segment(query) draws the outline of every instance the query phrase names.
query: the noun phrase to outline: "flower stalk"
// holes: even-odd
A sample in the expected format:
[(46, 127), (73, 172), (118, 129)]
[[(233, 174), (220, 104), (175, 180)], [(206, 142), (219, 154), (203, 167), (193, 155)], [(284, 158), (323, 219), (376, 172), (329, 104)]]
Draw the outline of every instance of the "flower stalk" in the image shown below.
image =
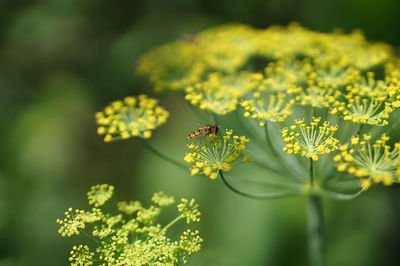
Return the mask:
[(309, 252), (310, 266), (322, 266), (322, 251), (323, 245), (322, 222), (322, 208), (321, 199), (320, 195), (315, 192), (314, 167), (314, 162), (310, 157), (310, 184), (311, 188), (308, 203), (308, 238)]
[(141, 139), (142, 143), (146, 146), (147, 149), (160, 158), (166, 161), (186, 170), (187, 169), (186, 165), (175, 160), (162, 153), (153, 147), (145, 140)]

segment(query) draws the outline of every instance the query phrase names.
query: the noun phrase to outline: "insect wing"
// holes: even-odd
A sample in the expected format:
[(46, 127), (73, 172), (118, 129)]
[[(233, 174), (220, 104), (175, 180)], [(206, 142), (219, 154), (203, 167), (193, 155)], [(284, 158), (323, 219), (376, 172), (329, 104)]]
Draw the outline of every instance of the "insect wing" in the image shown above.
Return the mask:
[(204, 126), (204, 124), (197, 122), (195, 122), (190, 120), (186, 120), (188, 123), (202, 127)]

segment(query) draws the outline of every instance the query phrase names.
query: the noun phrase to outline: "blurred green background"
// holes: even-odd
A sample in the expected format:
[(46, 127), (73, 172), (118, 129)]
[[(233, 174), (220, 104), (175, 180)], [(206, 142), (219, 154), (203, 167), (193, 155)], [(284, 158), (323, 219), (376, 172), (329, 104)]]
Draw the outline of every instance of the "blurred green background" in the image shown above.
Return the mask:
[[(93, 115), (110, 102), (128, 95), (153, 92), (148, 84), (133, 74), (138, 58), (152, 47), (177, 39), (210, 26), (228, 22), (238, 22), (260, 27), (296, 21), (313, 30), (326, 31), (341, 28), (347, 31), (360, 28), (370, 40), (384, 41), (398, 47), (400, 43), (399, 24), (400, 1), (346, 0), (317, 1), (271, 0), (223, 0), (219, 1), (203, 0), (134, 1), (130, 0), (44, 0), (30, 1), (0, 0), (0, 146), (0, 265), (67, 265), (70, 248), (81, 238), (64, 239), (57, 234), (58, 226), (55, 221), (70, 207), (87, 209), (86, 193), (92, 184), (107, 183), (116, 186), (116, 200), (141, 200), (147, 203), (153, 192), (161, 190), (177, 197), (197, 198), (203, 215), (199, 230), (205, 241), (201, 251), (188, 261), (193, 265), (307, 265), (306, 226), (306, 199), (300, 197), (267, 201), (256, 201), (242, 198), (227, 190), (219, 180), (213, 181), (200, 177), (192, 177), (186, 172), (165, 163), (150, 153), (135, 139), (106, 145), (96, 133)], [(398, 249), (400, 242), (400, 206), (399, 185), (388, 188), (376, 187), (351, 202), (324, 201), (326, 247), (326, 265), (398, 265)], [(183, 102), (180, 96), (162, 96), (161, 103), (172, 113), (169, 122), (156, 131), (151, 140), (152, 144), (177, 159), (183, 158), (187, 135), (194, 127), (185, 124), (185, 119), (200, 120)]]

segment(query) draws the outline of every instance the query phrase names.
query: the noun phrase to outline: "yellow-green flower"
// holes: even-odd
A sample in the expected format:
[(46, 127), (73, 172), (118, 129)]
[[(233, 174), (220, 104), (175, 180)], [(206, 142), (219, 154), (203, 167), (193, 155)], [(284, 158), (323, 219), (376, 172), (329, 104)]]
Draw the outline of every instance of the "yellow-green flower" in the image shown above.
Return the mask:
[(283, 122), (286, 118), (292, 114), (291, 105), (292, 107), (292, 101), (288, 100), (288, 95), (284, 93), (268, 94), (262, 93), (258, 92), (253, 93), (253, 98), (249, 100), (242, 101), (241, 104), (245, 111), (244, 113), (244, 117), (250, 117), (259, 121), (260, 126), (264, 126), (266, 121), (279, 122)]
[(292, 100), (292, 103), (296, 103), (305, 106), (309, 106), (321, 108), (328, 108), (333, 107), (341, 93), (340, 91), (334, 88), (330, 87), (321, 87), (314, 85), (312, 85), (301, 91), (298, 95), (296, 95), (294, 100)]
[(255, 47), (255, 53), (258, 55), (264, 56), (268, 58), (280, 59), (284, 59), (289, 57), (293, 58), (306, 56), (312, 58), (318, 56), (321, 52), (321, 47), (317, 41), (319, 36), (318, 33), (308, 30), (295, 23), (291, 23), (288, 27), (278, 26), (272, 26), (262, 31), (257, 35)]
[(190, 200), (190, 201), (186, 199), (181, 199), (181, 203), (177, 205), (178, 211), (181, 213), (182, 217), (186, 219), (186, 223), (189, 224), (193, 222), (200, 222), (200, 216), (201, 214), (198, 209), (199, 206), (198, 205), (195, 201), (194, 199)]
[(222, 138), (215, 135), (209, 135), (209, 138), (202, 143), (195, 144), (194, 142), (188, 145), (188, 147), (192, 152), (186, 154), (184, 160), (191, 165), (190, 171), (191, 175), (199, 175), (203, 174), (207, 176), (211, 179), (216, 179), (219, 171), (230, 171), (235, 163), (245, 162), (249, 161), (247, 157), (245, 157), (239, 162), (237, 161), (242, 154), (244, 149), (246, 148), (246, 143), (250, 140), (246, 138), (247, 137), (234, 135), (232, 130), (226, 130), (225, 134)]
[(236, 110), (236, 107), (239, 102), (239, 98), (251, 90), (257, 87), (263, 77), (258, 74), (250, 74), (245, 72), (235, 75), (231, 75), (227, 76), (217, 72), (208, 75), (207, 81), (195, 84), (193, 87), (188, 87), (186, 90), (186, 94), (185, 99), (194, 105), (198, 105), (200, 109), (212, 111), (217, 114), (224, 115), (232, 111)]
[[(73, 211), (71, 207), (65, 214), (66, 218), (56, 220), (60, 227), (59, 232), (63, 237), (81, 234), (91, 240), (92, 251), (87, 245), (74, 246), (69, 259), (72, 265), (178, 265), (187, 262), (187, 257), (199, 251), (203, 241), (197, 230), (186, 229), (174, 240), (167, 237), (168, 229), (179, 221), (184, 220), (188, 224), (199, 222), (201, 214), (198, 209), (198, 205), (194, 199), (189, 200), (183, 199), (177, 204), (178, 216), (164, 226), (154, 223), (160, 215), (162, 209), (174, 202), (174, 198), (168, 196), (161, 192), (153, 194), (152, 201), (158, 205), (147, 208), (143, 207), (139, 201), (121, 202), (117, 204), (119, 213), (112, 214), (102, 208), (103, 202), (111, 197), (109, 190), (112, 186), (104, 184), (91, 187), (89, 201), (92, 205), (94, 201), (100, 203), (98, 208), (94, 208), (90, 211), (77, 210)], [(100, 194), (104, 196), (94, 196)]]
[(385, 76), (391, 78), (393, 82), (397, 82), (397, 84), (400, 80), (400, 59), (396, 58), (396, 59), (392, 61), (387, 63), (385, 66)]
[(180, 41), (174, 43), (165, 45), (152, 50), (143, 56), (140, 60), (139, 65), (137, 70), (139, 74), (149, 76), (155, 91), (160, 92), (167, 90), (182, 90), (191, 85), (199, 81), (205, 70), (205, 66), (202, 60), (204, 52), (200, 49), (198, 49), (196, 42), (190, 42)]
[(103, 185), (98, 185), (91, 187), (90, 191), (87, 193), (89, 204), (94, 206), (97, 207), (104, 205), (112, 196), (113, 195), (114, 187), (107, 184), (101, 184)]
[(89, 247), (86, 245), (80, 245), (77, 247), (78, 246), (73, 246), (73, 248), (71, 252), (71, 258), (70, 256), (71, 265), (93, 265), (93, 261), (94, 252), (90, 251)]
[(337, 149), (338, 140), (333, 137), (338, 128), (337, 126), (331, 126), (329, 121), (324, 121), (321, 125), (321, 118), (314, 118), (310, 125), (306, 125), (303, 120), (296, 120), (296, 124), (282, 130), (282, 137), (286, 144), (283, 150), (290, 154), (298, 154), (310, 158), (314, 161), (318, 160), (320, 155), (326, 155)]
[(352, 67), (347, 64), (340, 61), (334, 61), (337, 59), (332, 59), (331, 61), (320, 63), (315, 63), (313, 67), (313, 71), (309, 73), (308, 83), (314, 85), (324, 88), (329, 87), (327, 88), (339, 89), (339, 88), (356, 81), (360, 78), (360, 72), (356, 68)]
[(150, 98), (145, 95), (140, 95), (136, 97), (132, 96), (127, 97), (122, 101), (115, 101), (105, 108), (103, 112), (96, 113), (96, 121), (99, 126), (97, 130), (99, 135), (105, 135), (104, 140), (106, 142), (133, 137), (150, 138), (152, 134), (152, 131), (160, 125), (166, 122), (169, 114), (165, 109), (158, 105), (158, 101), (156, 99)]
[(365, 134), (361, 137), (357, 135), (352, 137), (350, 143), (340, 146), (340, 153), (334, 157), (334, 161), (337, 163), (336, 167), (339, 172), (347, 171), (349, 173), (361, 179), (361, 185), (365, 191), (368, 189), (372, 183), (382, 183), (385, 185), (390, 185), (400, 180), (400, 158), (399, 154), (400, 148), (400, 142), (394, 144), (394, 148), (392, 148), (387, 144), (389, 137), (384, 134), (376, 141), (372, 144), (370, 134)]
[(306, 83), (310, 71), (312, 71), (312, 66), (310, 61), (306, 59), (301, 61), (289, 58), (284, 59), (274, 62), (270, 62), (265, 69), (265, 77), (262, 83), (258, 88), (261, 91), (276, 91), (285, 92), (291, 94), (295, 93), (301, 90), (301, 85)]
[(200, 51), (202, 49), (203, 55), (202, 59), (209, 70), (216, 71), (221, 71), (229, 73), (232, 73), (237, 70), (246, 63), (249, 57), (252, 53), (255, 42), (254, 42), (258, 32), (257, 30), (245, 25), (235, 24), (229, 24), (215, 27), (206, 30), (200, 33), (196, 37), (196, 42)]
[(59, 219), (57, 219), (57, 223), (61, 225), (60, 230), (59, 228), (58, 233), (62, 235), (63, 237), (65, 236), (69, 237), (73, 235), (79, 235), (80, 231), (78, 230), (85, 228), (85, 222), (86, 222), (83, 216), (85, 212), (82, 210), (78, 210), (77, 208), (74, 212), (70, 207), (66, 213), (65, 211), (65, 217), (63, 220)]
[(175, 201), (173, 197), (165, 195), (163, 192), (159, 192), (154, 194), (151, 200), (159, 206), (161, 207), (165, 207), (170, 205), (174, 203)]
[(335, 104), (335, 106), (331, 111), (332, 114), (340, 113), (343, 117), (343, 119), (355, 123), (376, 125), (379, 126), (384, 126), (388, 124), (389, 114), (394, 110), (393, 107), (396, 106), (396, 100), (398, 93), (398, 87), (389, 82), (380, 80), (375, 80), (372, 72), (368, 72), (368, 78), (354, 84), (346, 86), (346, 92), (342, 100), (338, 100)]
[(321, 33), (316, 36), (321, 48), (326, 51), (326, 52), (319, 55), (318, 60), (323, 61), (333, 61), (331, 60), (340, 58), (341, 63), (351, 65), (364, 71), (370, 69), (375, 66), (380, 65), (390, 58), (392, 54), (390, 46), (380, 43), (373, 44), (368, 42), (360, 31), (355, 31), (350, 34), (344, 34), (340, 32), (330, 33)]

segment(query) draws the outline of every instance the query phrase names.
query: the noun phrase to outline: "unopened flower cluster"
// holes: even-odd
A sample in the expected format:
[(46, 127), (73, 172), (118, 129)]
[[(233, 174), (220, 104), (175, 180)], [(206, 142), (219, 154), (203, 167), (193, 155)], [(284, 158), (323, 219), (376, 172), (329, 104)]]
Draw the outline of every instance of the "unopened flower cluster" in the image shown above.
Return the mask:
[(187, 262), (187, 257), (199, 251), (203, 240), (197, 230), (188, 229), (181, 234), (178, 240), (172, 240), (166, 236), (168, 228), (180, 220), (184, 220), (188, 224), (201, 221), (197, 203), (193, 200), (182, 199), (177, 206), (179, 214), (172, 222), (165, 226), (155, 223), (163, 208), (172, 205), (175, 201), (173, 197), (166, 196), (161, 192), (154, 194), (152, 200), (155, 205), (145, 208), (139, 201), (121, 202), (117, 204), (118, 213), (114, 214), (105, 211), (103, 207), (112, 196), (114, 188), (105, 184), (92, 187), (88, 194), (89, 203), (94, 207), (89, 211), (69, 209), (65, 214), (65, 218), (56, 220), (60, 226), (59, 233), (63, 236), (69, 237), (81, 234), (89, 238), (93, 245), (80, 244), (72, 248), (70, 259), (71, 265), (174, 265)]
[(246, 143), (250, 140), (243, 136), (233, 135), (233, 130), (226, 130), (225, 134), (221, 137), (211, 134), (202, 141), (195, 141), (187, 146), (192, 152), (185, 154), (184, 160), (191, 165), (190, 171), (191, 175), (198, 175), (202, 174), (207, 176), (211, 179), (216, 179), (219, 171), (230, 171), (234, 165), (243, 162), (247, 162), (250, 160), (248, 156), (241, 156), (246, 147)]
[(104, 111), (96, 113), (96, 121), (99, 126), (97, 130), (99, 135), (105, 135), (104, 140), (106, 142), (133, 137), (150, 138), (154, 129), (166, 122), (169, 114), (165, 109), (158, 105), (158, 101), (145, 95), (140, 95), (138, 96), (128, 96), (122, 101), (115, 101), (105, 108)]

